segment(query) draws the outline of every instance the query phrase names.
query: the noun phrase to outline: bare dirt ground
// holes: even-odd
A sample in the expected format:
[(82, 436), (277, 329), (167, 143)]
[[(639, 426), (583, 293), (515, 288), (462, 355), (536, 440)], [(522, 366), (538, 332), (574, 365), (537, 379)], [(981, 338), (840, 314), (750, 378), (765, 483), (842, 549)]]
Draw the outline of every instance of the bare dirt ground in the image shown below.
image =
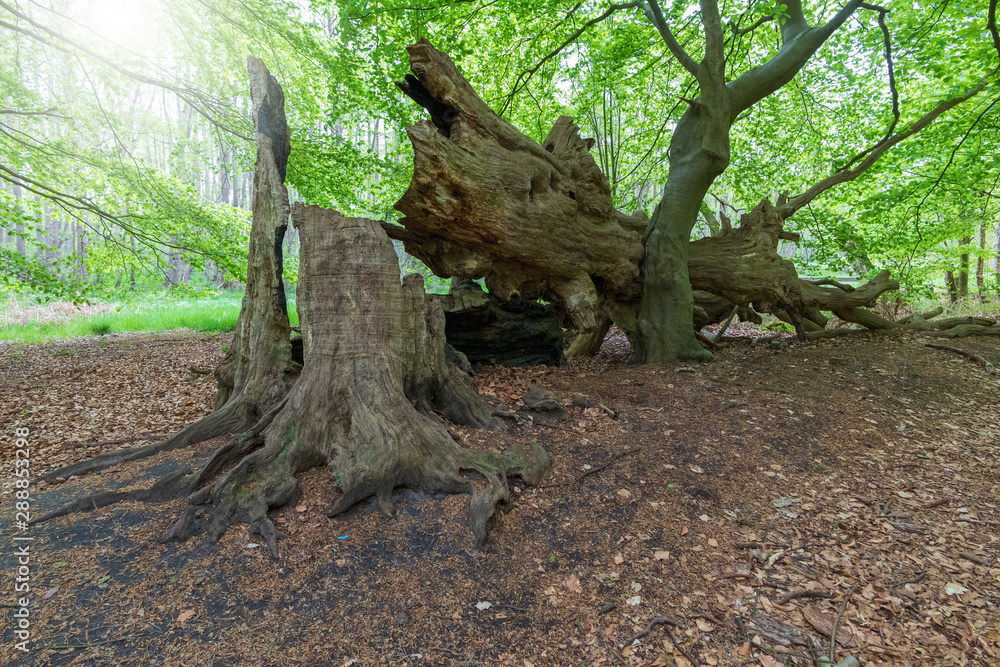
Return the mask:
[[(592, 407), (570, 407), (571, 419), (549, 428), (525, 419), (502, 434), (456, 429), (472, 447), (501, 447), (536, 439), (551, 453), (554, 473), (537, 488), (512, 481), (513, 504), (497, 520), (486, 548), (478, 551), (466, 523), (468, 496), (430, 497), (401, 490), (392, 519), (364, 503), (337, 521), (325, 517), (340, 492), (322, 468), (303, 474), (301, 499), (272, 516), (285, 535), (277, 562), (241, 525), (217, 543), (158, 544), (157, 538), (182, 511), (184, 499), (158, 505), (127, 503), (16, 530), (13, 492), (15, 427), (28, 427), (33, 476), (95, 454), (172, 432), (209, 411), (215, 386), (188, 367), (214, 365), (229, 337), (172, 332), (156, 336), (116, 336), (58, 344), (0, 347), (0, 405), (3, 502), (0, 514), (3, 619), (0, 623), (0, 665), (688, 665), (805, 665), (828, 653), (835, 624), (839, 658), (853, 654), (864, 665), (999, 665), (1000, 656), (1000, 377), (952, 352), (929, 348), (921, 337), (835, 339), (814, 344), (735, 342), (713, 364), (629, 367), (623, 339), (613, 337), (597, 358), (562, 368), (486, 369), (478, 375), (480, 390), (494, 403), (516, 411), (529, 383), (540, 383), (569, 403), (574, 393), (586, 394)], [(89, 490), (147, 485), (157, 476), (204, 459), (221, 440), (62, 483), (31, 487), (33, 513), (40, 513)], [(14, 535), (30, 536), (31, 651), (26, 655), (14, 647)], [(948, 342), (1000, 366), (999, 339), (980, 337)]]

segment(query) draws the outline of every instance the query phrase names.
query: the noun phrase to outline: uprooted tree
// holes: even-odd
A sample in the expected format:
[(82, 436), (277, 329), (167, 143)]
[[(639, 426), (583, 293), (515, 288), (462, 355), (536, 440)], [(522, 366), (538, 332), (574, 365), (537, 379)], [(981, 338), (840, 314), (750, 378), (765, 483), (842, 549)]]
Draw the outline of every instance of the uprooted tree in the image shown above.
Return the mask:
[[(726, 85), (714, 60), (712, 2), (702, 2), (708, 44), (705, 61), (696, 65), (674, 44), (670, 49), (696, 72), (703, 91), (677, 127), (665, 196), (650, 221), (643, 214), (626, 215), (614, 209), (607, 181), (571, 118), (560, 117), (540, 145), (490, 110), (448, 57), (424, 40), (408, 47), (412, 73), (398, 86), (430, 113), (430, 119), (407, 129), (416, 154), (412, 184), (396, 206), (404, 215), (401, 226), (343, 215), (313, 206), (290, 209), (283, 179), (290, 147), (282, 89), (258, 59), (249, 60), (257, 152), (247, 288), (232, 348), (215, 372), (219, 387), (215, 412), (162, 443), (116, 452), (49, 474), (66, 477), (226, 434), (242, 433), (218, 449), (203, 469), (182, 471), (143, 491), (99, 494), (78, 500), (37, 520), (130, 498), (154, 500), (188, 496), (188, 507), (165, 537), (181, 540), (202, 532), (217, 540), (234, 522), (247, 522), (276, 554), (278, 536), (267, 511), (295, 500), (300, 471), (325, 464), (343, 495), (329, 512), (332, 516), (371, 496), (388, 513), (394, 487), (472, 494), (470, 524), (480, 542), (496, 506), (507, 499), (507, 474), (535, 483), (548, 471), (548, 455), (536, 443), (501, 453), (466, 449), (452, 436), (444, 419), (480, 428), (503, 428), (493, 409), (481, 399), (460, 355), (447, 347), (441, 302), (426, 295), (419, 275), (401, 279), (391, 237), (442, 277), (483, 278), (493, 295), (549, 299), (567, 327), (579, 331), (575, 352), (595, 351), (612, 320), (630, 334), (639, 363), (709, 355), (697, 341), (695, 327), (739, 311), (749, 318), (766, 311), (794, 324), (802, 337), (825, 334), (826, 311), (872, 330), (938, 329), (949, 335), (999, 332), (990, 320), (946, 320), (932, 327), (927, 314), (892, 323), (867, 309), (879, 295), (898, 286), (886, 272), (856, 290), (832, 281), (806, 282), (776, 250), (786, 219), (820, 193), (865, 171), (882, 153), (983, 89), (986, 82), (936, 107), (906, 130), (888, 136), (850, 169), (841, 171), (795, 198), (761, 202), (734, 227), (688, 245), (687, 237), (707, 188), (727, 163), (728, 131), (737, 113), (787, 80), (860, 3), (851, 3), (822, 29), (805, 27), (800, 7), (782, 33), (787, 48), (759, 71)], [(302, 336), (292, 339), (281, 275), (281, 242), (290, 216), (301, 236), (298, 306)], [(669, 34), (653, 5), (652, 17), (669, 43)]]

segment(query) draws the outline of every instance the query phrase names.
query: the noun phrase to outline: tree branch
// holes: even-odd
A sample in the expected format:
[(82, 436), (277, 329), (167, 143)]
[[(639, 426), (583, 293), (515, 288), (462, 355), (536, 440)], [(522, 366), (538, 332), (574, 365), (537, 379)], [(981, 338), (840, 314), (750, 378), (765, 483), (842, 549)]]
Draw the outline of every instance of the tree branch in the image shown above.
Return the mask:
[(545, 63), (557, 55), (569, 45), (575, 42), (586, 30), (594, 25), (603, 21), (620, 10), (641, 7), (641, 3), (637, 1), (628, 3), (612, 5), (601, 15), (587, 22), (568, 38), (558, 47), (541, 58), (532, 69), (520, 74), (511, 91), (497, 114), (502, 116), (509, 107), (517, 93), (521, 91)]
[(916, 121), (906, 130), (883, 140), (869, 151), (867, 157), (853, 169), (844, 168), (815, 184), (805, 192), (793, 198), (780, 208), (780, 215), (786, 219), (826, 190), (842, 183), (852, 181), (869, 168), (888, 150), (905, 139), (919, 132), (932, 123), (943, 113), (975, 96), (986, 88), (989, 79), (985, 79), (976, 86), (957, 97), (944, 101)]
[(851, 161), (839, 168), (838, 172), (849, 168), (864, 157), (892, 135), (900, 119), (899, 96), (896, 84), (892, 55), (890, 34), (885, 21), (886, 16), (890, 10), (863, 2), (861, 8), (879, 12), (878, 22), (882, 32), (888, 72), (889, 86), (892, 98), (892, 105), (893, 121), (880, 141), (870, 148), (854, 157)]
[(801, 0), (787, 0), (785, 3), (787, 7), (788, 17), (781, 26), (781, 37), (783, 46), (789, 43), (799, 35), (809, 29), (809, 25), (805, 18), (801, 2)]
[(0, 109), (0, 115), (31, 116), (41, 116), (59, 118), (65, 120), (69, 120), (71, 117), (60, 114), (56, 108), (48, 108), (50, 109), (35, 111), (28, 111), (13, 109)]
[[(762, 66), (748, 71), (729, 84), (733, 101), (732, 114), (733, 120), (742, 112), (788, 83), (819, 48), (862, 4), (862, 0), (849, 0), (846, 5), (823, 26), (809, 28), (805, 20), (797, 23), (794, 12), (782, 32), (783, 38), (783, 45), (780, 51)], [(795, 10), (797, 2), (788, 2), (789, 12)], [(787, 24), (796, 24), (792, 28)], [(796, 10), (801, 13), (801, 6)]]
[(716, 86), (725, 86), (725, 41), (724, 32), (717, 0), (701, 0), (701, 15), (705, 36), (705, 52), (704, 63)]
[(698, 76), (698, 68), (696, 63), (690, 55), (684, 50), (668, 27), (661, 10), (656, 0), (648, 0), (643, 8), (647, 17), (658, 31), (669, 50), (683, 67), (694, 76)]

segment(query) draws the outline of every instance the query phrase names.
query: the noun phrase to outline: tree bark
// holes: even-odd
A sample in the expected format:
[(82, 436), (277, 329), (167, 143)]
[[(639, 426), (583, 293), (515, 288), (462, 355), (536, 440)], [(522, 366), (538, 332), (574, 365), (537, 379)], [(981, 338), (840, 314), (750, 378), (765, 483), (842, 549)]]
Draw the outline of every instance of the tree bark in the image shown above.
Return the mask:
[[(400, 284), (398, 262), (390, 240), (375, 220), (345, 217), (334, 211), (296, 204), (293, 217), (302, 239), (298, 302), (304, 342), (304, 369), (271, 422), (262, 432), (217, 454), (219, 461), (244, 456), (235, 468), (191, 496), (190, 506), (165, 537), (180, 540), (207, 529), (209, 539), (218, 539), (235, 521), (249, 522), (253, 532), (262, 535), (275, 556), (277, 535), (266, 511), (293, 500), (298, 490), (297, 473), (324, 464), (344, 494), (328, 514), (337, 515), (372, 495), (385, 513), (392, 513), (391, 491), (399, 485), (430, 492), (472, 492), (470, 523), (479, 542), (485, 540), (487, 521), (498, 503), (509, 499), (505, 475), (518, 473), (529, 483), (537, 483), (548, 469), (548, 455), (536, 444), (503, 453), (463, 449), (448, 431), (446, 423), (434, 415), (435, 408), (467, 422), (490, 421), (489, 408), (479, 398), (470, 379), (444, 357), (443, 315), (439, 302), (424, 295), (422, 277), (411, 274)], [(461, 471), (475, 471), (482, 476), (479, 484), (463, 476)], [(211, 463), (207, 471), (219, 469), (219, 463)]]
[(978, 245), (980, 252), (977, 256), (976, 265), (976, 284), (979, 301), (985, 301), (985, 260), (983, 252), (986, 246), (986, 224), (979, 224)]
[[(960, 264), (958, 278), (958, 296), (963, 299), (968, 297), (969, 276), (970, 264), (970, 256), (967, 251), (960, 254)], [(960, 246), (968, 246), (971, 242), (971, 237), (965, 237), (960, 241)]]

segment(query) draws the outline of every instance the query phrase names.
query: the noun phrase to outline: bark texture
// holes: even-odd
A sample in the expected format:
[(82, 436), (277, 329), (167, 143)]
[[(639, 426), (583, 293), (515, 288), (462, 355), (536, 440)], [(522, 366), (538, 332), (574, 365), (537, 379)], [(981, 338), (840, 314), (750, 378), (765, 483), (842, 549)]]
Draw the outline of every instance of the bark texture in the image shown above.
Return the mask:
[[(410, 276), (400, 284), (398, 262), (391, 243), (376, 221), (345, 217), (332, 210), (296, 205), (293, 221), (302, 236), (298, 304), (303, 336), (305, 365), (299, 377), (267, 427), (242, 439), (217, 456), (229, 459), (243, 456), (237, 465), (213, 483), (195, 492), (185, 513), (165, 536), (180, 540), (205, 530), (211, 540), (219, 537), (235, 522), (248, 522), (276, 554), (278, 536), (266, 512), (295, 499), (298, 488), (296, 475), (305, 469), (325, 464), (344, 495), (329, 513), (334, 516), (373, 495), (384, 512), (392, 513), (391, 491), (398, 485), (430, 492), (472, 492), (470, 523), (479, 542), (485, 540), (487, 523), (498, 503), (508, 500), (506, 474), (518, 474), (530, 484), (539, 481), (548, 469), (548, 455), (536, 444), (501, 453), (463, 449), (433, 410), (439, 410), (453, 419), (477, 425), (497, 426), (489, 407), (479, 399), (471, 379), (445, 358), (444, 315), (437, 300), (426, 297), (421, 276)], [(477, 478), (466, 478), (464, 471), (479, 473)]]
[(618, 220), (626, 218), (614, 209), (607, 181), (589, 152), (594, 141), (581, 139), (571, 118), (560, 117), (541, 146), (494, 113), (478, 96), (448, 56), (423, 40), (407, 47), (412, 74), (396, 85), (430, 113), (431, 119), (406, 129), (415, 153), (414, 177), (408, 190), (396, 206), (405, 216), (395, 237), (403, 241), (407, 252), (421, 259), (440, 277), (485, 278), (489, 291), (504, 300), (518, 293), (528, 298), (544, 298), (554, 303), (580, 331), (596, 328), (595, 312), (602, 294), (627, 287), (637, 275), (643, 251), (637, 234), (625, 230)]

